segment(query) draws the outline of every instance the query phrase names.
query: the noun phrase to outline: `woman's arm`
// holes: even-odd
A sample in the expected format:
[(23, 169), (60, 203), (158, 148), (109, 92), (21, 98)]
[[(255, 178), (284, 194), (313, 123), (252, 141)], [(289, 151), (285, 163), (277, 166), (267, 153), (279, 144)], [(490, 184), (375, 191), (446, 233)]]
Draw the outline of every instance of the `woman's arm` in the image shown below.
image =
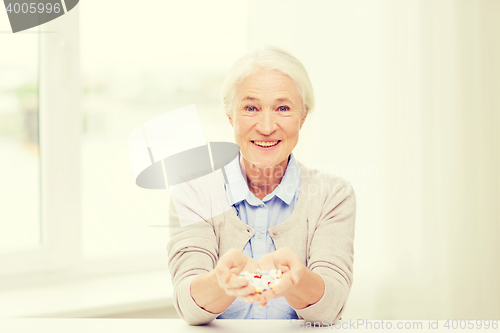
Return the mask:
[[(321, 298), (315, 303), (304, 308), (295, 308), (298, 315), (306, 321), (325, 323), (335, 323), (341, 316), (345, 308), (353, 279), (354, 234), (355, 230), (356, 204), (355, 192), (351, 184), (347, 182), (338, 190), (329, 194), (325, 201), (321, 215), (317, 223), (309, 251), (308, 269), (324, 280), (324, 292)], [(332, 184), (334, 188), (339, 188)], [(303, 290), (308, 287), (304, 286)]]
[(282, 270), (283, 274), (280, 284), (255, 299), (262, 305), (266, 304), (268, 299), (284, 296), (291, 307), (295, 309), (300, 319), (323, 324), (332, 324), (339, 319), (345, 307), (353, 278), (353, 248), (356, 201), (351, 183), (345, 183), (338, 191), (329, 194), (326, 199), (316, 226), (309, 250), (308, 267), (304, 265), (299, 257), (291, 248), (283, 247), (272, 253), (264, 255), (260, 263), (265, 269), (278, 268)]
[(230, 296), (220, 287), (214, 270), (201, 274), (194, 278), (191, 284), (191, 296), (198, 305), (207, 311), (213, 313), (221, 313), (226, 310), (229, 306), (235, 300), (236, 296)]
[(201, 275), (209, 273), (216, 267), (218, 255), (218, 246), (215, 233), (212, 226), (207, 222), (203, 221), (189, 225), (181, 227), (175, 206), (171, 199), (169, 213), (169, 222), (172, 227), (170, 231), (170, 238), (168, 244), (168, 264), (173, 286), (173, 303), (180, 317), (191, 325), (196, 325), (207, 324), (218, 316), (218, 313), (213, 313), (205, 310), (197, 304), (191, 295), (191, 285), (195, 278)]
[(295, 309), (302, 309), (319, 301), (322, 297), (324, 293), (325, 285), (323, 280), (321, 276), (317, 273), (313, 272), (304, 266), (304, 272), (301, 277), (298, 283), (294, 285), (286, 292), (284, 296), (291, 307)]

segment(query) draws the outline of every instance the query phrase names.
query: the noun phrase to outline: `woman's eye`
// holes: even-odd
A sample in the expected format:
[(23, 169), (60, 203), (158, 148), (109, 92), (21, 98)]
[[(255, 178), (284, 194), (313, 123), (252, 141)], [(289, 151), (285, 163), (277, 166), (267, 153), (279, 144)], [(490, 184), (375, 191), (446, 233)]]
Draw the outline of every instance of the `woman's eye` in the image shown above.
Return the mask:
[(291, 109), (287, 106), (280, 106), (278, 109), (278, 111), (287, 111)]
[(252, 112), (257, 111), (256, 107), (251, 106), (247, 106), (246, 105), (245, 110)]

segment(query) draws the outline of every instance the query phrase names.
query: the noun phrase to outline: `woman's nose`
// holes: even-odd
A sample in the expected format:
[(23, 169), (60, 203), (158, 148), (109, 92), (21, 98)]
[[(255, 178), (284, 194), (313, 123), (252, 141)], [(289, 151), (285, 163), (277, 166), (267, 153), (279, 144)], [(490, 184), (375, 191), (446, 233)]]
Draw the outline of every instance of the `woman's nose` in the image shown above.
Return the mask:
[(276, 124), (274, 115), (272, 111), (264, 111), (262, 112), (261, 112), (259, 117), (260, 117), (258, 124), (258, 131), (263, 135), (269, 135), (273, 133), (275, 129)]

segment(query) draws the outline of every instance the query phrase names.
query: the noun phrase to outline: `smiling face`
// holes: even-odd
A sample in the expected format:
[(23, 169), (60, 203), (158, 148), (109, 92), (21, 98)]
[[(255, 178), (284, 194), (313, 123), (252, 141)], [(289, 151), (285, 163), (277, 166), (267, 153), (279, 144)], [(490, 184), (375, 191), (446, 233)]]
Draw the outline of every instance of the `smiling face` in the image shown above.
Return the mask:
[(233, 101), (232, 111), (228, 118), (235, 131), (235, 140), (239, 147), (244, 159), (259, 168), (273, 167), (286, 160), (298, 142), (299, 132), (306, 118), (302, 98), (292, 79), (287, 75), (275, 70), (260, 70), (246, 77), (238, 86)]

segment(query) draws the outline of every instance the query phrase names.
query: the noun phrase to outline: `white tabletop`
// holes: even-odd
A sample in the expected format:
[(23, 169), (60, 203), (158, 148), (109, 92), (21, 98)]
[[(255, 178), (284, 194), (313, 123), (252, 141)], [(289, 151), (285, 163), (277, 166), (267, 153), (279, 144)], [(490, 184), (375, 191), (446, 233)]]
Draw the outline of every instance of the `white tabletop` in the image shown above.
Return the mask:
[[(442, 331), (451, 332), (470, 332), (475, 330), (461, 329), (449, 329), (445, 328), (446, 321), (440, 319), (438, 323), (432, 321), (433, 328), (428, 327), (432, 324), (427, 320), (402, 321), (392, 320), (368, 320), (372, 325), (371, 329), (365, 324), (348, 327), (350, 323), (354, 324), (360, 320), (351, 320), (339, 322), (344, 324), (344, 327), (335, 328), (331, 326), (315, 327), (306, 327), (304, 321), (300, 320), (242, 320), (216, 319), (207, 325), (191, 326), (181, 319), (83, 319), (63, 318), (59, 319), (47, 318), (14, 318), (10, 319), (0, 319), (0, 332), (4, 333), (98, 333), (102, 332), (109, 333), (158, 333), (162, 332), (169, 333), (215, 332), (220, 333), (260, 333), (271, 332), (275, 333), (297, 331), (309, 331), (313, 329), (350, 332), (381, 331), (430, 332), (434, 333)], [(476, 330), (482, 332), (499, 332), (500, 328), (494, 329), (493, 328)], [(420, 327), (414, 325), (420, 322)], [(402, 325), (398, 330), (398, 324)]]
[(252, 332), (262, 331), (263, 325), (265, 323), (266, 330), (273, 329), (280, 331), (290, 331), (290, 320), (215, 320), (207, 325), (195, 326), (191, 326), (181, 319), (84, 319), (62, 318), (58, 319), (44, 318), (16, 318), (14, 319), (0, 319), (0, 332), (11, 333), (96, 333), (104, 332), (109, 333), (158, 333), (162, 332), (169, 333), (213, 332), (221, 333)]

